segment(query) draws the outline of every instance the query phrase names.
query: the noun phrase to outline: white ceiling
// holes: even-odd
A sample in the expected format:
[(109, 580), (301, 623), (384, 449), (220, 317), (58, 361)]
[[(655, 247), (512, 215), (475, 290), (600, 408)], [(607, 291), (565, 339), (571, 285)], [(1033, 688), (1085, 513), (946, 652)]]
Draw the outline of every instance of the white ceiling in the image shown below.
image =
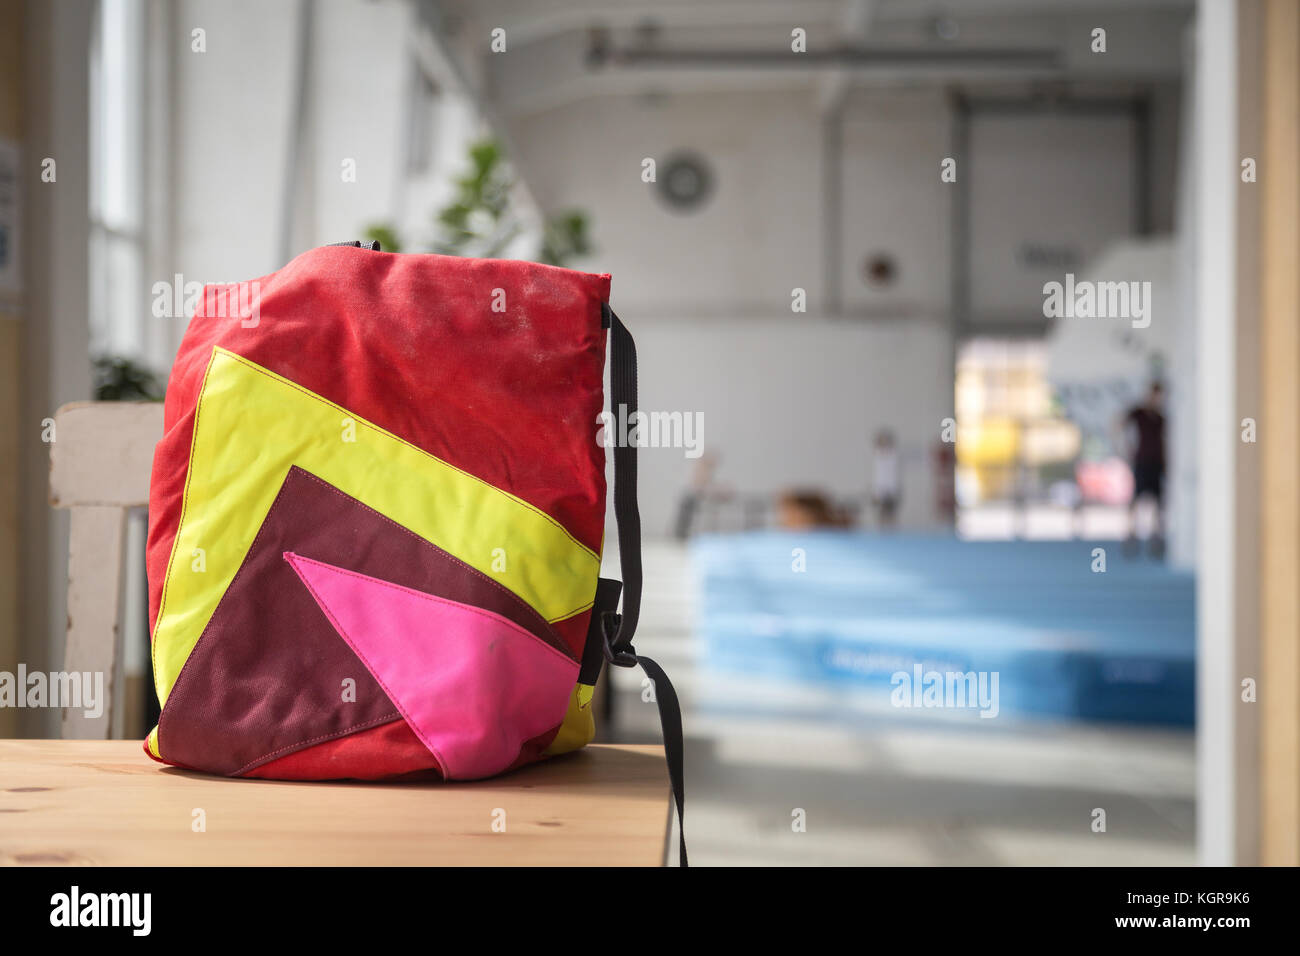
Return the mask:
[[(819, 0), (427, 0), (462, 54), (474, 59), (482, 94), (501, 117), (535, 114), (593, 96), (674, 94), (709, 91), (806, 89), (824, 105), (855, 89), (888, 86), (986, 87), (1011, 83), (1131, 87), (1135, 84), (1176, 80), (1182, 68), (1185, 30), (1195, 6), (1188, 0)], [(809, 52), (824, 56), (844, 47), (910, 52), (918, 59), (904, 64), (870, 58), (850, 65), (790, 54), (790, 31), (799, 26), (807, 32)], [(953, 53), (992, 49), (1037, 53), (1052, 61), (1015, 65), (1002, 60), (951, 62)], [(607, 49), (643, 54), (636, 62), (594, 65), (589, 54), (598, 35)], [(694, 63), (645, 61), (645, 52), (703, 55)], [(487, 45), (494, 28), (506, 29), (509, 56), (493, 55)], [(1107, 29), (1108, 53), (1097, 56), (1089, 47), (1094, 27)], [(768, 60), (738, 63), (731, 56), (766, 54)]]

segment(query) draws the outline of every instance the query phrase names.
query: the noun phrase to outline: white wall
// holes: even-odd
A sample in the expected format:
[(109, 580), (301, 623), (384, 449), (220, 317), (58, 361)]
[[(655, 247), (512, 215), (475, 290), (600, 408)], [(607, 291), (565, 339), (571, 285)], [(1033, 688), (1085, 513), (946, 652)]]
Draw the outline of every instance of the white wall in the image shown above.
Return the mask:
[[(420, 251), (433, 232), (433, 214), (451, 198), (453, 177), (465, 170), (467, 142), (485, 129), (455, 72), (432, 43), (417, 40), (414, 10), (405, 2), (366, 3), (359, 0), (318, 4), (313, 92), (314, 140), (308, 158), (314, 175), (311, 209), (313, 240), (322, 242), (358, 239), (364, 227), (383, 221), (396, 225), (408, 251)], [(419, 68), (431, 74), (437, 93), (433, 111), (432, 158), (427, 171), (411, 176), (406, 165), (409, 128), (408, 99)], [(343, 160), (356, 160), (356, 181), (345, 182), (340, 174)]]
[[(1110, 242), (1131, 234), (1137, 225), (1134, 204), (1133, 149), (1135, 125), (1128, 115), (1013, 114), (1007, 115), (977, 113), (971, 120), (969, 157), (964, 175), (970, 192), (970, 304), (972, 321), (1017, 322), (1042, 319), (1043, 283), (1063, 280), (1066, 272), (1081, 273)], [(1074, 264), (1035, 264), (1025, 261), (1025, 245), (1031, 243), (1074, 256)]]
[[(385, 221), (396, 224), (411, 248), (429, 237), (434, 212), (447, 199), (452, 175), (463, 169), (466, 143), (480, 128), (480, 121), (453, 73), (420, 38), (413, 6), (402, 0), (335, 0), (315, 4), (307, 131), (301, 144), (302, 164), (295, 177), (298, 198), (293, 235), (293, 254), (323, 243), (360, 238), (366, 226)], [(297, 66), (297, 4), (233, 0), (227, 3), (184, 0), (173, 14), (174, 33), (181, 50), (173, 63), (174, 83), (170, 114), (175, 149), (173, 202), (175, 229), (171, 260), (189, 281), (217, 282), (256, 278), (284, 265), (278, 248), (289, 145), (298, 128), (293, 111)], [(438, 74), (439, 99), (434, 161), (427, 175), (412, 180), (404, 173), (408, 96), (418, 60)], [(194, 27), (206, 30), (207, 52), (191, 53), (188, 40)], [(343, 180), (343, 161), (355, 161), (355, 181)]]
[[(954, 185), (940, 181), (940, 159), (951, 155), (952, 124), (947, 104), (938, 90), (852, 96), (846, 105), (843, 126), (843, 237), (840, 291), (846, 312), (878, 316), (947, 316), (950, 299), (950, 250)], [(865, 256), (887, 251), (897, 263), (897, 280), (885, 289), (870, 287), (860, 279)]]
[[(771, 494), (793, 486), (822, 488), (838, 496), (862, 495), (868, 490), (871, 442), (877, 429), (888, 426), (898, 434), (904, 455), (905, 492), (899, 518), (912, 526), (933, 523), (933, 485), (929, 451), (938, 436), (940, 419), (951, 412), (952, 376), (946, 333), (933, 322), (852, 323), (809, 319), (734, 319), (695, 323), (666, 320), (640, 322), (626, 315), (638, 345), (641, 408), (668, 411), (699, 411), (704, 417), (704, 448), (720, 457), (717, 481), (745, 495)], [(680, 492), (687, 486), (693, 465), (679, 449), (642, 449), (639, 455), (639, 492), (645, 537), (668, 534)]]
[[(174, 79), (170, 117), (173, 137), (174, 265), (189, 281), (224, 282), (251, 279), (277, 269), (278, 222), (290, 126), (291, 93), (294, 70), (296, 4), (269, 4), (248, 0), (217, 4), (195, 0), (184, 0), (175, 10), (173, 23), (180, 50), (173, 61)], [(191, 31), (201, 27), (206, 33), (206, 53), (191, 52)]]
[[(766, 95), (730, 94), (669, 97), (661, 101), (632, 97), (599, 97), (512, 123), (520, 166), (540, 204), (549, 211), (577, 205), (590, 212), (597, 251), (582, 267), (614, 274), (614, 305), (632, 315), (725, 316), (789, 312), (792, 287), (804, 287), (815, 298), (823, 273), (821, 261), (820, 126), (807, 94), (791, 92)], [(642, 160), (648, 157), (660, 162), (676, 150), (689, 147), (703, 154), (715, 171), (715, 190), (707, 205), (689, 215), (672, 211), (659, 202), (653, 185), (641, 182)]]

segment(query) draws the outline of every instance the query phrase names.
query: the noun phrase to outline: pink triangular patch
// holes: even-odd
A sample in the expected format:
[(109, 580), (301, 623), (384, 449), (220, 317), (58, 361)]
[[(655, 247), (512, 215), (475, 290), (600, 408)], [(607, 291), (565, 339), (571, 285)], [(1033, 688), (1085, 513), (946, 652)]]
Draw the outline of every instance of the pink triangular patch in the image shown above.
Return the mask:
[(476, 779), (499, 773), (515, 761), (524, 742), (555, 728), (562, 722), (579, 664), (508, 619), (482, 608), (456, 602), (286, 552), (285, 556), (342, 638), (349, 644), (437, 760), (447, 778)]

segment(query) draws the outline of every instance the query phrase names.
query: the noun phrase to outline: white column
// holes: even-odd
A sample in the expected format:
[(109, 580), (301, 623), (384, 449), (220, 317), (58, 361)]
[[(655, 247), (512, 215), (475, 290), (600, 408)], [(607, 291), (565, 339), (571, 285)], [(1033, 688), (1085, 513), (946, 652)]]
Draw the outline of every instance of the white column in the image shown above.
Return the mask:
[(1235, 418), (1236, 300), (1237, 76), (1236, 50), (1237, 10), (1236, 0), (1200, 0), (1197, 13), (1194, 83), (1197, 123), (1194, 145), (1195, 177), (1196, 336), (1199, 431), (1197, 641), (1197, 840), (1199, 862), (1204, 865), (1230, 865), (1236, 862), (1237, 813), (1253, 809), (1237, 807), (1235, 802), (1237, 677), (1235, 671), (1234, 601), (1236, 458), (1239, 448)]

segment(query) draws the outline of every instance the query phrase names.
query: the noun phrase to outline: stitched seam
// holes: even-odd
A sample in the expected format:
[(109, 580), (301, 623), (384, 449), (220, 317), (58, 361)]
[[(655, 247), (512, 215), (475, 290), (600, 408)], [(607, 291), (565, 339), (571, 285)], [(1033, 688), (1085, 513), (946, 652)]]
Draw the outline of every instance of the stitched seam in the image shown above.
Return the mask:
[(528, 502), (509, 493), (487, 481), (433, 455), (408, 441), (369, 422), (342, 406), (338, 405), (286, 378), (279, 376), (241, 356), (215, 345), (214, 350), (275, 381), (299, 391), (316, 401), (351, 417), (360, 424), (384, 436), (399, 442), (426, 457), (482, 485), (488, 490), (519, 504), (541, 517), (554, 526), (587, 555), (599, 562), (600, 558), (595, 552), (580, 542), (561, 524), (553, 517)]
[(397, 707), (406, 721), (433, 755), (443, 770), (444, 779), (449, 777), (451, 772), (447, 762), (418, 725), (409, 715), (362, 651), (351, 638), (310, 582), (295, 568), (296, 572), (319, 606), (329, 619), (334, 627), (354, 651), (389, 698)]
[(321, 735), (279, 748), (252, 760), (231, 775), (239, 776), (276, 757), (288, 751), (300, 750), (313, 744), (345, 736), (356, 731), (392, 722), (401, 718), (399, 711), (395, 710), (380, 717), (359, 723), (339, 731)]
[(594, 600), (586, 603), (580, 607), (560, 615), (547, 623), (557, 623), (568, 619), (579, 613), (588, 610), (594, 606)]
[[(194, 472), (194, 459), (199, 431), (199, 420), (208, 382), (208, 378), (215, 360), (217, 350), (215, 346), (204, 373), (195, 407), (195, 416), (191, 436), (191, 447), (187, 462), (186, 480), (183, 487), (182, 500), (182, 509), (177, 525), (160, 599), (158, 615), (155, 621), (153, 640), (151, 642), (151, 659), (155, 680), (155, 693), (159, 691), (158, 681), (159, 673), (156, 661), (157, 647), (157, 633), (163, 622), (170, 582), (175, 558), (188, 508), (188, 495), (191, 479)], [(167, 695), (168, 699), (179, 680), (179, 672)], [(190, 660), (187, 654), (186, 663)]]
[[(502, 594), (519, 603), (541, 625), (541, 629), (548, 635), (548, 642), (560, 649), (568, 648), (550, 626), (549, 622), (517, 594), (489, 576), (449, 552), (426, 540), (405, 526), (397, 522), (356, 498), (348, 494), (298, 465), (293, 465), (291, 471), (296, 470), (319, 485), (349, 502), (359, 506), (410, 537), (418, 544), (439, 553), (495, 588)], [(571, 612), (563, 617), (571, 616)]]
[[(539, 644), (568, 663), (575, 664), (576, 660), (552, 646), (538, 636), (506, 618), (476, 606), (450, 600), (424, 592), (398, 585), (394, 583), (292, 553), (293, 557), (288, 559), (292, 565), (296, 560), (308, 563), (350, 576), (432, 602), (449, 606), (465, 612), (472, 613), (498, 625), (503, 625)], [(325, 604), (309, 583), (308, 586), (323, 609)], [(306, 581), (299, 571), (299, 577)]]
[[(248, 566), (249, 558), (254, 552), (266, 528), (267, 521), (265, 517), (239, 568), (222, 596), (208, 621), (181, 668), (168, 696), (169, 703), (173, 695), (182, 689), (181, 685), (187, 674), (191, 670), (190, 665), (201, 643), (208, 637), (212, 627), (212, 623), (223, 605)], [(284, 482), (268, 510), (268, 517), (286, 491)], [(162, 719), (160, 713), (159, 726)]]

